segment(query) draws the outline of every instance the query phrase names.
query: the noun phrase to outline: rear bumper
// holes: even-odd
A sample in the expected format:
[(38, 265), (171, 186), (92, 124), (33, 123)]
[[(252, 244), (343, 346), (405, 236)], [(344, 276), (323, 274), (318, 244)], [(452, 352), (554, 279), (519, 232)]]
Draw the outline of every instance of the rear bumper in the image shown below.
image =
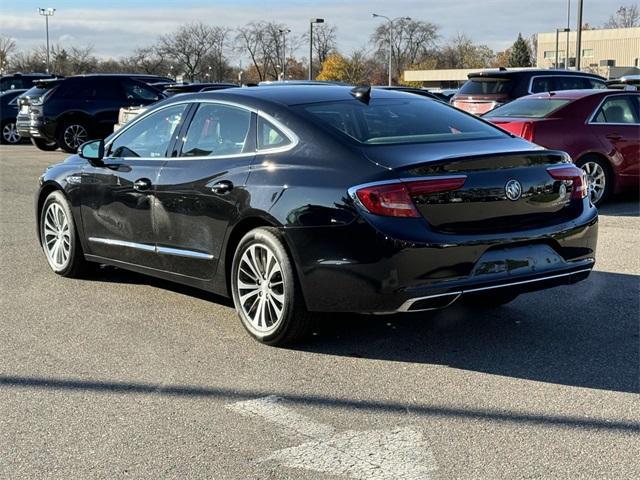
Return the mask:
[(297, 228), (285, 229), (284, 233), (294, 258), (307, 307), (313, 311), (336, 311), (370, 313), (386, 313), (425, 310), (444, 307), (466, 294), (506, 288), (515, 293), (521, 293), (574, 283), (587, 277), (594, 265), (597, 239), (597, 211), (589, 207), (579, 218), (565, 224), (539, 230), (491, 236), (450, 236), (447, 243), (442, 242), (442, 235), (433, 235), (433, 242), (400, 241), (384, 235), (362, 220), (343, 227)]

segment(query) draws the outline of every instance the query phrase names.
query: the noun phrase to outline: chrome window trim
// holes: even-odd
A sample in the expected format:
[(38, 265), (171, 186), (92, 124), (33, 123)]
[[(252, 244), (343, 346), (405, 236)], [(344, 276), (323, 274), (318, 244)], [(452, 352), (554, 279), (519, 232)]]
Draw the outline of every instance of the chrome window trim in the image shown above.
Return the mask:
[(152, 253), (177, 256), (208, 260), (212, 260), (215, 258), (213, 255), (195, 251), (183, 249), (172, 248), (126, 241), (114, 239), (95, 237), (89, 237), (88, 239), (90, 242), (136, 249)]
[[(532, 87), (534, 80), (538, 78), (545, 78), (549, 77), (554, 78), (560, 77), (581, 78), (585, 78), (591, 80), (597, 81), (602, 83), (605, 88), (602, 90), (606, 89), (606, 85), (605, 81), (600, 80), (596, 78), (586, 75), (569, 75), (557, 73), (552, 74), (544, 75), (535, 75), (530, 78), (529, 86), (527, 92), (529, 94), (545, 93), (544, 91), (538, 92), (533, 92)], [(561, 89), (557, 91), (562, 91)]]
[(184, 104), (188, 106), (192, 104), (200, 104), (205, 103), (212, 104), (216, 104), (238, 108), (257, 115), (272, 123), (286, 135), (290, 141), (290, 144), (280, 147), (265, 149), (258, 149), (256, 143), (256, 150), (251, 152), (246, 152), (238, 154), (218, 155), (213, 156), (147, 157), (106, 157), (110, 159), (143, 160), (163, 160), (167, 161), (186, 160), (210, 160), (231, 158), (246, 157), (265, 154), (282, 153), (290, 150), (296, 147), (299, 143), (299, 138), (294, 132), (268, 113), (260, 110), (233, 102), (224, 100), (200, 99), (190, 99), (182, 101), (171, 103), (160, 108), (148, 110), (137, 116), (118, 131), (115, 135), (105, 146), (105, 151), (108, 151), (112, 144), (118, 137), (151, 114), (165, 109)]
[(589, 125), (606, 126), (610, 125), (617, 126), (636, 126), (640, 125), (640, 123), (619, 123), (599, 122), (593, 121), (599, 111), (602, 107), (605, 102), (610, 98), (616, 96), (622, 96), (633, 97), (634, 95), (624, 91), (619, 92), (613, 93), (605, 95), (598, 105), (594, 110), (591, 115), (585, 123)]

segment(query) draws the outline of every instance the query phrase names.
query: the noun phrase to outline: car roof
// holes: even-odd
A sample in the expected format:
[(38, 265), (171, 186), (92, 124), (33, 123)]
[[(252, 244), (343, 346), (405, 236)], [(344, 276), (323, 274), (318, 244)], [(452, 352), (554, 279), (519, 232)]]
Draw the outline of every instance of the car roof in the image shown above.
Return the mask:
[(613, 89), (583, 89), (581, 90), (567, 90), (548, 92), (537, 93), (520, 98), (550, 98), (557, 99), (576, 100), (588, 97), (597, 96), (605, 96), (609, 94), (632, 93), (637, 93), (632, 91), (625, 91)]
[[(352, 86), (323, 85), (310, 86), (306, 85), (290, 85), (288, 86), (267, 86), (236, 88), (220, 90), (209, 92), (202, 92), (192, 95), (201, 98), (244, 97), (259, 100), (278, 103), (291, 106), (300, 104), (354, 100), (354, 96), (351, 94)], [(384, 89), (371, 89), (371, 98), (396, 98), (407, 99), (406, 93), (394, 90)], [(182, 99), (188, 98), (183, 94)]]
[(502, 69), (488, 69), (468, 74), (469, 79), (486, 77), (491, 78), (529, 77), (534, 76), (585, 76), (599, 79), (604, 81), (605, 79), (599, 75), (587, 72), (556, 69), (528, 69), (514, 69), (510, 70)]

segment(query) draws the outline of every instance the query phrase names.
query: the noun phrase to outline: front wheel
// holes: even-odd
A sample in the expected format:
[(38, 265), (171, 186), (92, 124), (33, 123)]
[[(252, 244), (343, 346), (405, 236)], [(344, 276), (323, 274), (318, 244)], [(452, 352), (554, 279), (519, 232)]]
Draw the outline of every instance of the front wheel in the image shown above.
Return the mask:
[(55, 141), (53, 142), (47, 141), (43, 139), (37, 138), (33, 138), (32, 136), (31, 140), (31, 143), (39, 149), (43, 151), (53, 151), (57, 149), (58, 147), (57, 143)]
[(42, 246), (51, 269), (57, 274), (68, 277), (77, 277), (86, 272), (88, 266), (83, 253), (76, 231), (75, 225), (68, 202), (63, 194), (59, 191), (53, 191), (44, 201), (40, 214), (40, 236)]
[(300, 289), (294, 273), (290, 258), (285, 248), (284, 243), (277, 229), (261, 227), (248, 232), (239, 243), (234, 256), (231, 275), (231, 285), (234, 303), (239, 316), (244, 327), (254, 338), (263, 343), (271, 345), (282, 345), (301, 340), (311, 331), (311, 316), (306, 310)]

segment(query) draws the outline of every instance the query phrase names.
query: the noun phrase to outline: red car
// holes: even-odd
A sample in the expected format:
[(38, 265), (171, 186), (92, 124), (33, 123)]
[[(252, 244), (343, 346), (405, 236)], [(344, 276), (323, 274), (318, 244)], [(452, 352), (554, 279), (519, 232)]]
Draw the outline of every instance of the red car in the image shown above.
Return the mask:
[(576, 164), (586, 172), (590, 185), (592, 202), (597, 206), (613, 194), (629, 189), (638, 189), (640, 182), (640, 91), (599, 90), (578, 90), (542, 93), (522, 97), (487, 113), (482, 117), (504, 129), (525, 139), (550, 149), (562, 150), (570, 154)]

